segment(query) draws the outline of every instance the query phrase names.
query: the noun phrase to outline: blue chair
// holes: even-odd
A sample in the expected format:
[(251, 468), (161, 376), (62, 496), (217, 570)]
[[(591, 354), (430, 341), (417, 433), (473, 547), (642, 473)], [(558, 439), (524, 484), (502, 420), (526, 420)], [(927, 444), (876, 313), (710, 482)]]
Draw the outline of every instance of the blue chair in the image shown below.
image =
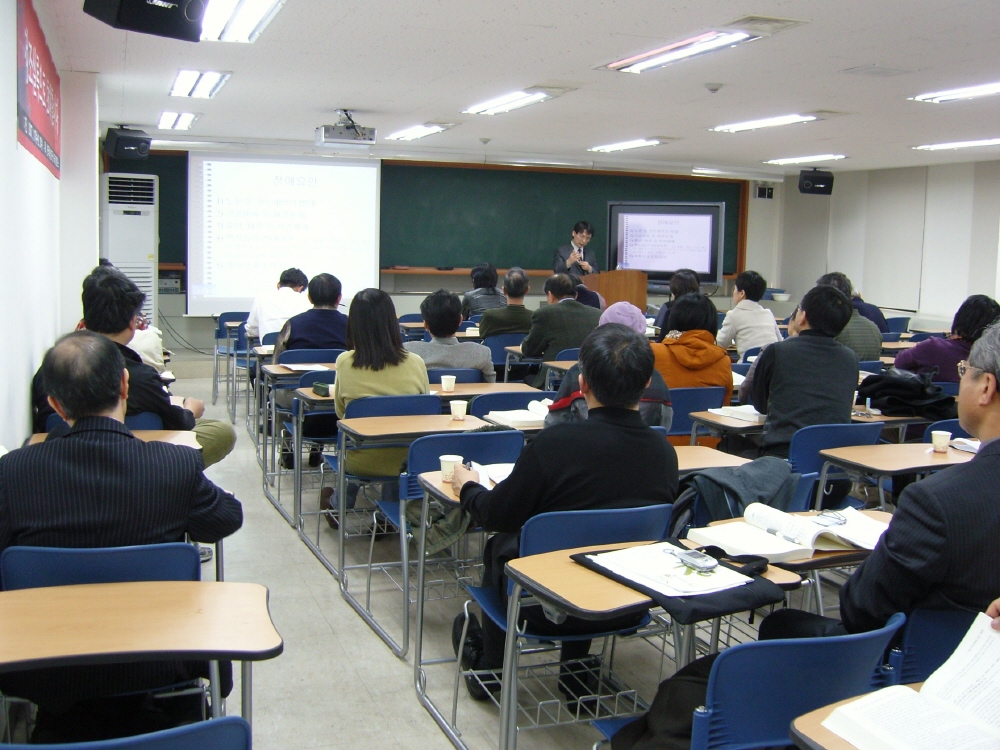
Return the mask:
[[(470, 320), (464, 321), (459, 325), (458, 332), (463, 332), (469, 329), (477, 326), (477, 322), (473, 322), (470, 318)], [(430, 342), (433, 338), (430, 331), (425, 331), (423, 335), (423, 341)]]
[(141, 412), (139, 414), (125, 417), (125, 424), (128, 429), (132, 431), (139, 430), (163, 430), (163, 423), (162, 419), (159, 415), (152, 412)]
[(280, 332), (272, 332), (265, 334), (261, 340), (261, 346), (273, 346), (276, 342)]
[(500, 334), (488, 337), (483, 339), (483, 344), (489, 348), (491, 352), (491, 360), (495, 368), (499, 368), (506, 365), (507, 359), (507, 353), (504, 349), (509, 346), (519, 346), (527, 334), (515, 333), (509, 334)]
[(972, 437), (960, 426), (958, 418), (957, 419), (941, 420), (927, 426), (923, 436), (923, 442), (929, 444), (932, 442), (931, 433), (934, 431), (947, 431), (952, 433), (952, 438), (968, 438)]
[(748, 373), (753, 363), (739, 362), (741, 363), (734, 363), (731, 365), (733, 373), (737, 373), (745, 377)]
[(977, 613), (959, 610), (939, 610), (917, 609), (910, 615), (904, 628), (900, 645), (890, 650), (888, 663), (891, 668), (891, 684), (910, 684), (924, 681), (950, 657), (971, 626)]
[(721, 408), (725, 397), (726, 389), (721, 387), (702, 387), (698, 388), (670, 388), (670, 395), (673, 412), (673, 417), (670, 429), (667, 434), (672, 436), (691, 435), (693, 424), (689, 416), (692, 412), (703, 411), (713, 408)]
[(235, 343), (228, 355), (228, 361), (230, 369), (230, 378), (227, 378), (227, 407), (230, 413), (231, 422), (235, 425), (236, 411), (236, 406), (239, 394), (239, 385), (241, 378), (237, 377), (238, 370), (248, 371), (250, 364), (248, 342), (245, 329), (247, 324), (243, 321), (238, 328)]
[(914, 333), (909, 339), (910, 343), (918, 343), (926, 340), (930, 338), (939, 337), (943, 337), (943, 333), (923, 332), (918, 333)]
[(799, 481), (787, 508), (785, 509), (787, 513), (802, 512), (810, 510), (812, 505), (815, 494), (815, 486), (820, 474), (814, 472), (800, 475)]
[(762, 347), (751, 347), (746, 350), (741, 358), (741, 362), (746, 363), (750, 362), (751, 357), (756, 358), (760, 353)]
[[(411, 330), (400, 327), (403, 341), (424, 340), (425, 330), (421, 328)], [(407, 323), (423, 323), (423, 318), (421, 313), (410, 313), (399, 316), (399, 320), (400, 324)]]
[(469, 415), (482, 418), (491, 411), (505, 411), (526, 409), (529, 402), (548, 398), (555, 400), (557, 393), (553, 391), (536, 391), (532, 392), (522, 392), (494, 393), (484, 394), (474, 397), (469, 404)]
[(894, 317), (885, 319), (891, 333), (906, 333), (909, 329), (910, 317)]
[(580, 349), (578, 348), (573, 348), (561, 350), (556, 356), (554, 361), (578, 361)]
[[(545, 386), (546, 390), (558, 390), (565, 373), (560, 373), (545, 367)], [(579, 357), (579, 348), (564, 349), (556, 354), (554, 361), (578, 361)]]
[(469, 317), (469, 322), (474, 325), (478, 325), (481, 321), (483, 317), (483, 314), (477, 314)]
[(859, 363), (859, 370), (875, 374), (881, 374), (883, 365), (880, 360), (876, 360), (872, 361), (863, 361)]
[(718, 328), (722, 328), (727, 312), (717, 312), (717, 322)]
[(399, 323), (410, 323), (423, 322), (423, 318), (421, 313), (410, 313), (408, 314), (404, 314), (399, 316)]
[[(213, 380), (212, 403), (216, 404), (219, 388), (219, 362), (220, 356), (230, 357), (231, 353), (225, 343), (227, 339), (227, 329), (225, 325), (228, 322), (246, 322), (249, 316), (249, 312), (223, 312), (219, 316), (214, 334), (213, 367)], [(227, 366), (227, 379), (229, 370)]]
[(282, 351), (279, 355), (277, 362), (279, 364), (309, 364), (327, 362), (333, 363), (346, 350), (340, 349), (294, 349)]
[(58, 414), (54, 412), (48, 416), (45, 426), (45, 432), (47, 433), (51, 432), (57, 428), (64, 426), (68, 427), (68, 424)]
[(957, 397), (959, 393), (959, 383), (955, 382), (940, 381), (936, 381), (932, 384), (939, 386), (944, 394)]
[(440, 384), (442, 375), (452, 375), (456, 377), (456, 383), (479, 383), (483, 382), (483, 374), (481, 370), (472, 368), (433, 368), (427, 370), (428, 380), (429, 384)]
[(251, 727), (242, 717), (228, 716), (151, 733), (116, 739), (65, 744), (23, 744), (4, 745), (14, 750), (251, 750)]
[(883, 343), (899, 342), (901, 337), (901, 332), (885, 332), (881, 334)]
[[(315, 448), (321, 451), (329, 444), (335, 444), (338, 438), (337, 431), (335, 427), (329, 433), (317, 435), (306, 435), (306, 426), (317, 422), (322, 419), (331, 420), (335, 416), (334, 412), (328, 411), (324, 413), (313, 413), (304, 415), (302, 444), (311, 450)], [(332, 370), (316, 371), (303, 373), (296, 387), (301, 388), (311, 388), (317, 382), (327, 383), (333, 385), (336, 380), (336, 371)], [(294, 422), (298, 417), (302, 404), (298, 398), (293, 398), (290, 413), (279, 407), (275, 410), (284, 413), (288, 413), (291, 419), (283, 422), (283, 428), (290, 436), (294, 436)], [(276, 468), (277, 478), (277, 485), (276, 496), (280, 502), (283, 471), (280, 466)], [(294, 460), (301, 460), (301, 455), (297, 455)]]

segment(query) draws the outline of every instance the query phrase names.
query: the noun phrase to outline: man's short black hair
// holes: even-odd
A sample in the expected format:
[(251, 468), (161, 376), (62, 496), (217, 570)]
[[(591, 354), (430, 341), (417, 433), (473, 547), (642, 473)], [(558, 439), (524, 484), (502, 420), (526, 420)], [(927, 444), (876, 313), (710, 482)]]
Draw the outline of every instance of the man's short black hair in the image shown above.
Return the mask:
[(560, 273), (550, 276), (545, 283), (543, 289), (544, 293), (550, 293), (559, 300), (568, 297), (573, 298), (576, 294), (574, 280), (567, 274)]
[(328, 273), (321, 273), (311, 279), (308, 285), (308, 293), (309, 299), (315, 307), (335, 307), (342, 294), (342, 284), (338, 278)]
[(503, 284), (503, 291), (509, 297), (517, 299), (524, 297), (528, 290), (529, 284), (529, 279), (527, 273), (522, 268), (514, 266), (510, 268), (505, 276)]
[(755, 302), (759, 302), (765, 294), (767, 287), (767, 282), (758, 272), (750, 270), (740, 273), (735, 280), (735, 286), (737, 290), (744, 292), (746, 299)]
[(112, 335), (120, 333), (129, 327), (134, 317), (140, 313), (145, 299), (145, 294), (129, 279), (116, 269), (100, 265), (83, 281), (82, 303), (85, 325), (88, 330), (97, 333)]
[(60, 338), (44, 357), (41, 369), (44, 391), (60, 404), (69, 419), (75, 420), (83, 417), (107, 413), (117, 405), (120, 399), (122, 373), (125, 366), (124, 359), (115, 343), (106, 337), (88, 330), (74, 332)]
[(433, 337), (442, 338), (453, 336), (457, 331), (462, 320), (462, 303), (458, 295), (451, 293), (444, 289), (440, 289), (424, 299), (420, 307), (421, 314), (426, 326)]
[(700, 282), (698, 278), (697, 273), (690, 269), (678, 269), (671, 277), (669, 285), (673, 301), (687, 294), (700, 292)]
[(309, 281), (306, 275), (299, 268), (289, 268), (282, 272), (279, 278), (279, 286), (283, 287), (298, 288), (307, 286)]
[(594, 232), (593, 226), (589, 222), (583, 221), (579, 221), (574, 225), (573, 232), (577, 234), (588, 234), (593, 236)]
[(840, 334), (849, 321), (854, 310), (849, 297), (836, 287), (829, 284), (818, 284), (804, 295), (798, 307), (805, 313), (810, 328), (830, 337), (835, 337)]
[(496, 268), (491, 263), (485, 262), (476, 265), (471, 271), (471, 277), (474, 289), (487, 288), (496, 288), (498, 280), (498, 274)]
[(684, 332), (692, 330), (706, 330), (715, 337), (718, 331), (718, 312), (711, 300), (700, 293), (688, 293), (673, 302), (670, 307), (667, 323), (667, 330)]
[(816, 282), (817, 285), (827, 285), (835, 287), (840, 291), (850, 300), (853, 293), (853, 287), (849, 278), (843, 272), (830, 272), (820, 277)]
[(970, 296), (964, 301), (954, 316), (951, 330), (953, 335), (971, 344), (978, 340), (982, 335), (983, 331), (1000, 317), (1000, 305), (993, 299), (985, 295), (978, 294)]
[(580, 372), (598, 401), (605, 407), (636, 408), (652, 375), (655, 357), (645, 336), (622, 324), (610, 323), (596, 328), (581, 344), (579, 358)]

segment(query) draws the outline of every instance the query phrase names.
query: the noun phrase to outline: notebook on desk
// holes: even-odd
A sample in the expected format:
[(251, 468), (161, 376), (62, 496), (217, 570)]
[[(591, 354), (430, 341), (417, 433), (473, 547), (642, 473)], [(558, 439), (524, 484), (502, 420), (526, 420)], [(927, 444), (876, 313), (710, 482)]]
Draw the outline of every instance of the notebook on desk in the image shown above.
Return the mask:
[(727, 406), (719, 408), (710, 408), (708, 411), (713, 414), (732, 418), (753, 423), (763, 424), (766, 420), (766, 415), (758, 412), (751, 404), (739, 406)]

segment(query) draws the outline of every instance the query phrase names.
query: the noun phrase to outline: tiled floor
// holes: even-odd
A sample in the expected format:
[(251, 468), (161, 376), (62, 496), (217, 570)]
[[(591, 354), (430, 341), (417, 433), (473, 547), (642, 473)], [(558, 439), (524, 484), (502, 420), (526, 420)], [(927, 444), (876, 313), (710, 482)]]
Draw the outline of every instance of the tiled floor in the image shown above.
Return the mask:
[[(452, 746), (415, 697), (411, 656), (406, 660), (397, 659), (342, 598), (336, 582), (264, 496), (253, 442), (238, 418), (236, 450), (207, 473), (212, 480), (235, 493), (244, 505), (244, 527), (225, 542), (226, 580), (259, 582), (269, 588), (271, 616), (284, 640), (284, 653), (275, 659), (257, 664), (254, 670), (254, 745), (262, 749), (349, 748), (446, 748)], [(648, 700), (654, 694), (660, 667), (659, 654), (647, 642), (620, 643), (615, 656), (615, 670)], [(463, 686), (460, 692), (459, 723), (470, 749), (497, 747), (498, 711), (492, 705), (471, 702)], [(464, 598), (435, 602), (428, 606), (424, 657), (451, 656), (450, 628)], [(589, 748), (599, 735), (588, 725), (520, 732), (520, 748)], [(446, 712), (450, 712), (453, 664), (428, 667), (429, 690)], [(399, 628), (399, 595), (381, 583), (373, 587), (373, 609), (395, 628)], [(172, 393), (210, 399), (210, 379), (194, 379), (175, 382)], [(388, 556), (399, 547), (392, 537), (376, 544), (380, 552)], [(208, 406), (207, 417), (226, 419), (222, 397), (216, 407)], [(354, 559), (367, 555), (367, 542), (350, 542)], [(239, 686), (229, 699), (229, 713), (239, 713)], [(323, 523), (323, 542), (332, 554), (332, 536)], [(665, 661), (664, 676), (673, 671), (672, 662)], [(315, 503), (315, 488), (307, 496), (307, 503)]]

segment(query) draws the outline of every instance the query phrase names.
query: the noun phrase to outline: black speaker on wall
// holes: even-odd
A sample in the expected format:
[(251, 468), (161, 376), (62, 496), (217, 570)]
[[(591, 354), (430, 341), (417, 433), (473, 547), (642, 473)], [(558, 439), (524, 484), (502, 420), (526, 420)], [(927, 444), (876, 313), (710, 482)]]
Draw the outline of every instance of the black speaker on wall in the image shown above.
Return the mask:
[(832, 194), (834, 178), (832, 173), (815, 169), (800, 171), (798, 187), (800, 193), (811, 194), (828, 195)]
[(208, 0), (85, 0), (83, 8), (84, 12), (115, 28), (189, 41), (198, 42), (201, 35), (203, 17)]
[(149, 154), (151, 139), (144, 131), (121, 128), (109, 128), (104, 139), (103, 149), (108, 156), (118, 159), (147, 159)]

